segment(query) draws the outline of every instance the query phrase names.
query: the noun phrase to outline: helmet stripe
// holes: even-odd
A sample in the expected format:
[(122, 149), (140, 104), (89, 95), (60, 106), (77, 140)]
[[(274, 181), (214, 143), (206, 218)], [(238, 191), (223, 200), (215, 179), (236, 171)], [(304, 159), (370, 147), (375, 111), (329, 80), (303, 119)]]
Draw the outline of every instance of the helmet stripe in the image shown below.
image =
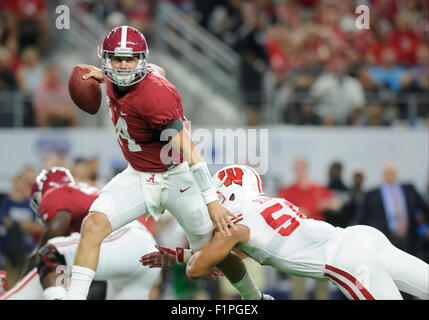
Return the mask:
[(127, 31), (128, 27), (126, 26), (124, 26), (120, 29), (122, 29), (121, 38), (121, 48), (126, 48), (127, 40)]
[(249, 166), (247, 166), (254, 174), (257, 180), (258, 185), (258, 189), (259, 193), (262, 193), (263, 192), (262, 189), (260, 178), (259, 176), (254, 169)]

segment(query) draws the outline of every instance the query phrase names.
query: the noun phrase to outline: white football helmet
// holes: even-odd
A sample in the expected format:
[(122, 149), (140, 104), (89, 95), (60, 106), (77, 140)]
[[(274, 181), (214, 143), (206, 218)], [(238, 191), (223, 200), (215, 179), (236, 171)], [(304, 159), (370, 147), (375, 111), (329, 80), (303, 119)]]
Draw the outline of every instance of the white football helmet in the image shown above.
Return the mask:
[(263, 194), (262, 181), (258, 173), (252, 168), (246, 165), (231, 165), (221, 169), (214, 174), (213, 179), (216, 187), (220, 202), (224, 205), (232, 205), (235, 203), (251, 199)]

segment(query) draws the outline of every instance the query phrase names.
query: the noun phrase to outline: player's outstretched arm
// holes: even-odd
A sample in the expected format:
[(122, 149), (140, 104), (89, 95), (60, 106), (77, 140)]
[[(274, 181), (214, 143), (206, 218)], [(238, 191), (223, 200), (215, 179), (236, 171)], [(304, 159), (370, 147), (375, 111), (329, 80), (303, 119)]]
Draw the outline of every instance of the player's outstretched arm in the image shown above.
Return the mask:
[(43, 231), (38, 243), (36, 247), (30, 254), (27, 259), (25, 266), (21, 274), (20, 279), (24, 276), (37, 265), (37, 254), (40, 249), (46, 244), (48, 240), (56, 237), (68, 235), (71, 221), (71, 214), (67, 211), (59, 211), (56, 215), (46, 222), (45, 222)]
[[(212, 239), (190, 257), (186, 270), (187, 276), (192, 279), (198, 279), (208, 274), (216, 266), (220, 267), (224, 263), (228, 263), (224, 258), (235, 258), (230, 255), (231, 250), (239, 243), (246, 243), (249, 239), (249, 230), (246, 226), (239, 225), (236, 229), (231, 231), (231, 236), (225, 237), (216, 232)], [(240, 274), (244, 275), (246, 269), (240, 270), (229, 269), (230, 274), (225, 274), (228, 278), (233, 277), (238, 275), (239, 280), (241, 279)], [(238, 256), (237, 259), (241, 259)]]
[(229, 216), (236, 218), (238, 218), (224, 207), (219, 202), (215, 186), (204, 159), (189, 134), (186, 128), (182, 128), (180, 132), (171, 139), (170, 142), (174, 148), (180, 152), (191, 167), (191, 171), (206, 203), (212, 220), (222, 235), (226, 236), (230, 234), (229, 226), (235, 230), (235, 226), (230, 219)]

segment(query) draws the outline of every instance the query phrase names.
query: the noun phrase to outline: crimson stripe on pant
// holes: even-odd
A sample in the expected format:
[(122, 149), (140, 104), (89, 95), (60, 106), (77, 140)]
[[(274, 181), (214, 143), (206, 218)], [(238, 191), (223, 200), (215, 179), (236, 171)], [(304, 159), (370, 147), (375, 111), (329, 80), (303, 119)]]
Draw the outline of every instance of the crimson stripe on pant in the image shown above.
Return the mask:
[(6, 300), (11, 296), (15, 294), (25, 287), (25, 285), (29, 283), (38, 273), (37, 268), (36, 270), (32, 269), (35, 271), (30, 271), (25, 277), (16, 284), (9, 290), (2, 295), (0, 296), (0, 300)]
[[(363, 295), (367, 300), (375, 300), (375, 299), (362, 284), (361, 282), (349, 273), (345, 271), (329, 265), (325, 265), (325, 269), (335, 273), (349, 280)], [(349, 289), (353, 291), (354, 290), (353, 289), (342, 281), (340, 279), (341, 283), (333, 279), (333, 280), (337, 282), (347, 290), (350, 293)], [(325, 272), (325, 276), (339, 280), (339, 279)], [(358, 299), (357, 295), (353, 292), (354, 294), (354, 296)], [(343, 286), (344, 284), (346, 287)]]

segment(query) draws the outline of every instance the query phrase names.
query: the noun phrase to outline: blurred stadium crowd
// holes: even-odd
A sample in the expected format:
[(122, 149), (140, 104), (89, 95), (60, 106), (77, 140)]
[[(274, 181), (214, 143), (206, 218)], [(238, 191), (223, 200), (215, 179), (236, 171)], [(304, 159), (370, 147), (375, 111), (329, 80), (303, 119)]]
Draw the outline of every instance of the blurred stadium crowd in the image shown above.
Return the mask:
[[(189, 21), (201, 25), (235, 50), (241, 57), (240, 79), (243, 104), (248, 112), (248, 124), (255, 125), (272, 121), (294, 124), (374, 126), (403, 125), (429, 125), (429, 89), (429, 5), (427, 1), (407, 0), (340, 1), (330, 0), (163, 0), (171, 3), (183, 12)], [(55, 65), (49, 65), (49, 55), (55, 44), (49, 43), (49, 26), (46, 17), (47, 4), (45, 0), (0, 1), (0, 92), (18, 90), (27, 94), (24, 126), (76, 126), (78, 122), (75, 111), (71, 106), (64, 84)], [(114, 1), (80, 0), (76, 4), (108, 27), (126, 23), (135, 26), (149, 38), (149, 44), (156, 31), (156, 0), (118, 0)], [(370, 9), (369, 30), (357, 29), (355, 8), (360, 4), (366, 4)], [(261, 116), (261, 109), (268, 107), (276, 115), (275, 120)], [(10, 120), (3, 116), (2, 126), (10, 125)]]
[[(248, 125), (270, 124), (260, 116), (265, 105), (281, 115), (280, 123), (301, 125), (400, 126), (429, 126), (429, 2), (416, 0), (378, 0), (366, 1), (304, 0), (168, 0), (185, 14), (189, 20), (204, 27), (233, 48), (242, 57), (240, 78), (243, 101), (248, 109)], [(0, 107), (4, 108), (8, 93), (19, 91), (25, 96), (24, 127), (66, 127), (79, 126), (76, 110), (69, 97), (66, 82), (61, 76), (58, 66), (50, 63), (49, 57), (54, 44), (49, 43), (48, 21), (46, 17), (47, 0), (0, 1)], [(354, 172), (353, 185), (345, 185), (342, 176), (342, 163), (332, 163), (325, 182), (314, 182), (309, 175), (306, 159), (296, 159), (295, 169), (296, 183), (279, 189), (278, 193), (305, 210), (308, 216), (343, 227), (359, 223), (381, 228), (397, 246), (429, 262), (429, 182), (425, 194), (419, 194), (412, 185), (398, 183), (401, 169), (386, 163), (379, 189), (388, 184), (398, 185), (401, 191), (402, 207), (408, 216), (408, 232), (397, 236), (390, 222), (383, 224), (378, 221), (391, 221), (388, 209), (385, 217), (367, 216), (365, 212), (377, 212), (386, 200), (372, 197), (375, 190), (364, 190), (365, 171)], [(0, 195), (0, 269), (7, 269), (10, 287), (16, 282), (27, 254), (32, 250), (40, 235), (41, 226), (29, 206), (30, 188), (39, 169), (30, 165), (15, 174), (10, 192)], [(78, 1), (79, 6), (107, 25), (126, 23), (135, 26), (151, 39), (156, 32), (156, 1), (152, 0)], [(204, 280), (197, 282), (186, 279), (183, 266), (177, 266), (171, 270), (163, 270), (163, 276), (152, 297), (163, 299), (224, 299), (237, 298), (236, 293), (223, 281)], [(274, 270), (254, 264), (246, 258), (249, 268), (261, 288), (279, 298), (311, 299), (340, 298), (340, 294), (330, 286), (286, 276)], [(98, 181), (98, 159), (76, 159), (71, 163), (57, 155), (43, 166), (62, 165), (70, 169), (76, 180), (100, 187), (107, 181)], [(180, 240), (186, 246), (185, 236), (173, 219), (167, 217), (158, 223), (148, 221), (148, 225), (161, 245), (177, 246)], [(357, 30), (355, 26), (355, 7), (362, 2), (370, 7), (370, 30)], [(0, 127), (13, 127), (13, 119), (0, 111)]]

